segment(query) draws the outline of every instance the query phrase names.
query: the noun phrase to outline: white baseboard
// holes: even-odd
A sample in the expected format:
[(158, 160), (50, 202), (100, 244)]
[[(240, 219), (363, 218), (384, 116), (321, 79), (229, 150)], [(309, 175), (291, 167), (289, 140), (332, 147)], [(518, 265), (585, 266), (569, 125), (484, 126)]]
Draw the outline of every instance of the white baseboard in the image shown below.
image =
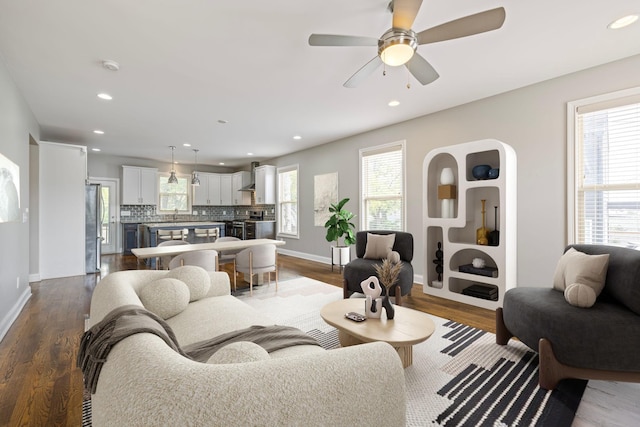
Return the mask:
[(30, 274), (29, 277), (29, 283), (32, 283), (41, 281), (41, 279), (39, 273), (35, 273), (37, 274)]
[(331, 265), (331, 257), (323, 257), (311, 254), (301, 252), (293, 251), (282, 248), (278, 248), (278, 252), (282, 254), (290, 256), (308, 260), (322, 263)]
[(19, 315), (22, 309), (29, 299), (31, 295), (31, 287), (26, 287), (25, 291), (21, 295), (19, 299), (16, 303), (3, 319), (0, 323), (0, 340), (1, 342), (7, 332)]
[[(323, 257), (311, 254), (301, 252), (293, 251), (282, 248), (278, 248), (278, 252), (282, 254), (290, 256), (308, 260), (322, 263), (330, 265), (331, 263), (331, 257)], [(415, 284), (423, 284), (423, 275), (414, 274), (414, 280), (413, 278)]]

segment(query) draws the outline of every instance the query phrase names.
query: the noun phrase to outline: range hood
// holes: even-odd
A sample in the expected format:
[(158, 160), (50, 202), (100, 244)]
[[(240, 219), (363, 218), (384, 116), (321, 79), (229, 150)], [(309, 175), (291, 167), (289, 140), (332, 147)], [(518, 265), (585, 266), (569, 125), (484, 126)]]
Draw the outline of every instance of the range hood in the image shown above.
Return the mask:
[(259, 162), (255, 161), (257, 162), (251, 162), (251, 180), (250, 184), (244, 187), (239, 190), (240, 191), (254, 192), (255, 190), (255, 168), (259, 166)]

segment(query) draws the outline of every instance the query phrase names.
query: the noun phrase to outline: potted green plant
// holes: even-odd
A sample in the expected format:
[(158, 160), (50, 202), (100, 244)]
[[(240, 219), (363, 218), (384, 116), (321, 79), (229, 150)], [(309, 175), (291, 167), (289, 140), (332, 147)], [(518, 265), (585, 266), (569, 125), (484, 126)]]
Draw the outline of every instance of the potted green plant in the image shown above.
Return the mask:
[[(325, 226), (327, 230), (326, 239), (329, 242), (335, 242), (335, 246), (332, 246), (332, 266), (337, 265), (342, 266), (348, 263), (350, 259), (350, 245), (354, 244), (356, 240), (355, 235), (355, 225), (351, 221), (354, 216), (352, 212), (344, 209), (344, 205), (351, 199), (345, 198), (335, 204), (330, 205), (329, 210), (331, 217), (326, 221)], [(339, 239), (344, 238), (344, 245), (341, 246)]]

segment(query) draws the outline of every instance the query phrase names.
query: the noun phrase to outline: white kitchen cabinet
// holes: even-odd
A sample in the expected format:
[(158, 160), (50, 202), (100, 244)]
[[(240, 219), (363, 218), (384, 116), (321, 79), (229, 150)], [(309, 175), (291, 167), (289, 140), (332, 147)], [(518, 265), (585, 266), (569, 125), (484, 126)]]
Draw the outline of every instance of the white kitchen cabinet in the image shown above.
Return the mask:
[(256, 204), (275, 204), (275, 178), (276, 170), (275, 166), (267, 165), (262, 165), (255, 168), (255, 198)]
[(221, 181), (220, 174), (199, 172), (199, 176), (201, 184), (194, 187), (194, 200), (192, 204), (194, 206), (215, 206), (221, 204), (221, 198), (220, 183)]
[(251, 191), (239, 191), (243, 188), (251, 184), (251, 173), (247, 171), (240, 171), (233, 174), (232, 193), (233, 201), (232, 205), (251, 205)]
[[(517, 253), (516, 236), (517, 187), (516, 154), (512, 147), (498, 140), (489, 139), (435, 149), (428, 153), (423, 164), (423, 226), (425, 248), (423, 293), (489, 309), (495, 309), (502, 306), (503, 296), (507, 290), (516, 286)], [(451, 207), (444, 208), (438, 194), (443, 168), (451, 169), (457, 189)], [(482, 199), (486, 205), (485, 224), (489, 230), (499, 229), (499, 234), (489, 241), (490, 245), (479, 244), (477, 229), (482, 226)], [(499, 170), (498, 177), (493, 179), (476, 179), (472, 173), (474, 166), (486, 165)], [(484, 289), (498, 290), (495, 300), (472, 295), (472, 285), (479, 285)], [(439, 282), (435, 262), (439, 244), (442, 252), (442, 274)], [(471, 269), (475, 258), (483, 259), (487, 268)], [(451, 191), (441, 193), (450, 195)]]
[(153, 168), (126, 166), (123, 165), (122, 194), (121, 204), (126, 205), (157, 205), (158, 199), (157, 178), (158, 168)]
[(220, 205), (229, 206), (233, 204), (233, 193), (232, 189), (233, 179), (232, 174), (220, 174)]

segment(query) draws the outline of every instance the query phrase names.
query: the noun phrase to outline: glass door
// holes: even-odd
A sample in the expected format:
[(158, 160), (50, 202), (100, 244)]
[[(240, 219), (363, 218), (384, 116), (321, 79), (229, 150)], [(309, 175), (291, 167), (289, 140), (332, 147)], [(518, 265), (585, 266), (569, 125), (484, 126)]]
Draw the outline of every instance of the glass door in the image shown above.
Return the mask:
[(118, 227), (117, 214), (117, 180), (91, 180), (92, 183), (100, 184), (100, 205), (99, 209), (101, 222), (100, 227), (102, 240), (101, 249), (101, 254), (111, 254), (117, 252), (117, 231)]

